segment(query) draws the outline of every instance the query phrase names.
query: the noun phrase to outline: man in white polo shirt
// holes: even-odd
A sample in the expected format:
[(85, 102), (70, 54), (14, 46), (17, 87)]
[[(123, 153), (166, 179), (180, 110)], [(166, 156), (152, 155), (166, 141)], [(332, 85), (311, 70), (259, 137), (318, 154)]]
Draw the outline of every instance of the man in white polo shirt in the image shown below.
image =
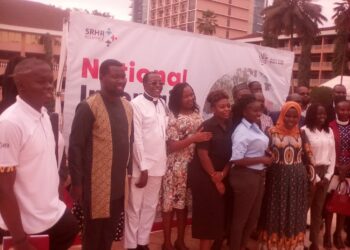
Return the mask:
[(159, 191), (161, 186), (162, 178), (166, 170), (166, 142), (167, 110), (165, 102), (160, 97), (164, 85), (159, 74), (155, 72), (148, 72), (143, 79), (144, 94), (138, 96), (131, 101), (134, 111), (134, 136), (133, 159), (133, 172), (129, 184), (129, 196), (128, 205), (126, 209), (125, 236), (125, 248), (129, 249), (148, 250), (149, 237), (154, 220), (159, 197)]
[(59, 200), (58, 190), (59, 180), (55, 151), (55, 140), (48, 115), (43, 105), (49, 101), (53, 93), (53, 75), (50, 66), (44, 61), (31, 58), (24, 60), (17, 65), (14, 71), (14, 78), (19, 95), (16, 102), (3, 112), (0, 118), (0, 228), (8, 230), (13, 238), (15, 250), (30, 249), (35, 249), (29, 244), (27, 235), (34, 234), (48, 234), (50, 239), (50, 250), (64, 250), (70, 247), (78, 231), (77, 221), (66, 208), (65, 204)]

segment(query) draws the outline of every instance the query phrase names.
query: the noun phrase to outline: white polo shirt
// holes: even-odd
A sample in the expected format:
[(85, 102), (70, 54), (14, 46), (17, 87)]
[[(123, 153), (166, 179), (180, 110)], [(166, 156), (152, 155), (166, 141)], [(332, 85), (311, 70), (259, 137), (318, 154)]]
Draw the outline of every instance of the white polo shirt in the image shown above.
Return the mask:
[[(57, 165), (55, 155), (55, 142), (50, 120), (45, 108), (38, 112), (25, 102), (21, 98), (17, 97), (17, 102), (8, 108), (0, 117), (0, 167), (10, 167), (14, 166), (16, 169), (16, 178), (14, 186), (14, 190), (18, 203), (24, 231), (29, 234), (33, 234), (42, 232), (50, 228), (57, 223), (64, 213), (66, 208), (65, 204), (59, 200), (58, 191), (59, 179)], [(0, 228), (7, 229), (0, 213)]]
[(134, 134), (133, 155), (133, 177), (140, 177), (140, 170), (148, 170), (148, 176), (164, 176), (166, 169), (166, 162), (167, 158), (166, 153), (166, 130), (168, 119), (164, 100), (160, 100), (155, 104), (151, 101), (145, 98), (144, 95), (139, 95), (131, 101), (133, 108)]

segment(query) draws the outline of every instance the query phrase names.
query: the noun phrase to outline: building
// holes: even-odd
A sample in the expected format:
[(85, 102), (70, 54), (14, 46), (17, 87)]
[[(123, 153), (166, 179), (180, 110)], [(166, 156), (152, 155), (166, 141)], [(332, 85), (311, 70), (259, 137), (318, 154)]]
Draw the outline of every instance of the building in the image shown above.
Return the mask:
[[(17, 56), (24, 56), (28, 57), (33, 56), (40, 58), (45, 58), (48, 54), (52, 54), (52, 61), (55, 74), (57, 74), (58, 63), (59, 59), (62, 30), (64, 19), (68, 16), (68, 12), (54, 7), (34, 2), (19, 0), (14, 1), (2, 1), (0, 11), (0, 75), (4, 73), (8, 60)], [(50, 46), (48, 46), (44, 43), (50, 43)]]
[[(334, 27), (329, 27), (327, 28), (322, 28), (320, 33), (315, 40), (314, 44), (311, 51), (311, 61), (312, 59), (311, 68), (311, 72), (310, 87), (318, 86), (328, 80), (333, 78), (332, 63), (333, 54), (335, 46), (334, 43), (336, 36), (336, 32)], [(294, 44), (293, 51), (295, 54), (295, 62), (293, 68), (293, 85), (297, 86), (298, 82), (297, 79), (298, 63), (301, 52), (301, 48), (300, 41), (297, 36), (293, 42)], [(260, 34), (252, 34), (247, 36), (236, 39), (235, 40), (254, 44), (261, 45), (263, 39)], [(279, 49), (290, 50), (290, 37), (282, 35), (279, 38)], [(350, 63), (348, 63), (348, 66), (350, 70)], [(350, 45), (350, 37), (349, 39), (349, 47)]]
[(254, 0), (254, 5), (253, 22), (253, 26), (252, 33), (262, 33), (263, 27), (262, 29), (263, 23), (263, 19), (261, 13), (264, 8), (267, 7), (268, 1), (266, 0)]
[(213, 11), (216, 15), (217, 24), (216, 31), (216, 36), (229, 39), (244, 36), (253, 32), (253, 30), (258, 30), (258, 26), (253, 29), (254, 17), (254, 13), (259, 14), (264, 6), (265, 0), (149, 0), (147, 23), (151, 25), (178, 29), (190, 32), (194, 32), (198, 33), (197, 25), (198, 25), (197, 19), (202, 17), (202, 12), (209, 10)]
[(148, 5), (148, 0), (132, 0), (132, 3), (130, 7), (132, 8), (132, 14), (131, 12), (132, 20), (133, 22), (142, 23), (147, 23)]

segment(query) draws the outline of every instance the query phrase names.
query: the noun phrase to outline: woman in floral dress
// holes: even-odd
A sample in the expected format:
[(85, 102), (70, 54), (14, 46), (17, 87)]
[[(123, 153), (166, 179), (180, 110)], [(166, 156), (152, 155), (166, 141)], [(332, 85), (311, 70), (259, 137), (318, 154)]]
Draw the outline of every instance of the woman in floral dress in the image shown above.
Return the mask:
[[(199, 113), (197, 105), (195, 101), (195, 95), (190, 85), (186, 83), (179, 83), (170, 91), (169, 108), (171, 112), (167, 132), (167, 144), (168, 150), (167, 171), (164, 177), (161, 192), (161, 201), (164, 235), (164, 240), (163, 249), (170, 250), (175, 248), (183, 250), (187, 249), (184, 242), (184, 236), (187, 217), (187, 208), (189, 200), (187, 182), (187, 170), (189, 162), (193, 159), (195, 143), (209, 140), (211, 137), (211, 133), (205, 132), (200, 132), (198, 129), (203, 121)], [(171, 240), (171, 223), (174, 215), (174, 211), (176, 212), (178, 233), (173, 247)]]
[(304, 249), (304, 240), (308, 207), (308, 187), (309, 183), (308, 176), (308, 167), (304, 165), (302, 156), (304, 153), (305, 159), (310, 159), (311, 155), (310, 145), (308, 144), (304, 135), (300, 133), (298, 124), (301, 114), (301, 108), (299, 104), (295, 102), (288, 102), (283, 105), (276, 126), (272, 127), (270, 131), (270, 145), (273, 156), (273, 164), (267, 169), (266, 178), (266, 186), (264, 199), (260, 219), (260, 249), (284, 249), (288, 250), (299, 249)]

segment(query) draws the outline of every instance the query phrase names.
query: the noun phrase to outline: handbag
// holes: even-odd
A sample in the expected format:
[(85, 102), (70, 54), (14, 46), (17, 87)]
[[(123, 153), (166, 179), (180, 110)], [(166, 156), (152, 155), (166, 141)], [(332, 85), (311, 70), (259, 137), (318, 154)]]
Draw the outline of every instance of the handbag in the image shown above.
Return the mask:
[[(339, 183), (336, 189), (330, 193), (330, 195), (326, 203), (326, 209), (328, 212), (335, 213), (347, 216), (350, 216), (350, 187), (348, 181), (345, 180), (340, 182)], [(342, 189), (342, 184), (345, 184), (345, 189)]]

